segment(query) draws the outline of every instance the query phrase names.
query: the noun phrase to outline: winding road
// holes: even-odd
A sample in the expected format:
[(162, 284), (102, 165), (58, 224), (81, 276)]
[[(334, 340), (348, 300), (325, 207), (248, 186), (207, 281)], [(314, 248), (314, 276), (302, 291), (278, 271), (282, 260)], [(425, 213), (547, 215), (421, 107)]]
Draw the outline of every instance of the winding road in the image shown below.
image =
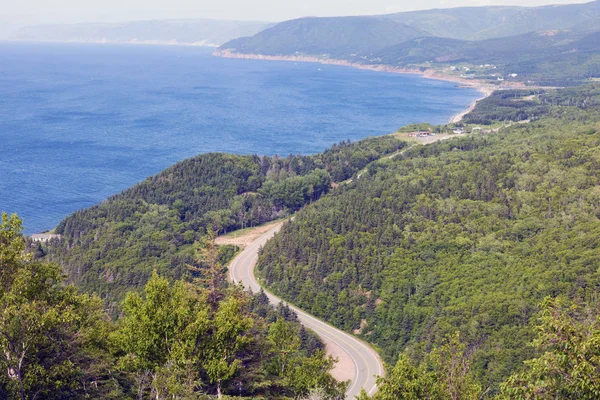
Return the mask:
[[(370, 346), (345, 332), (341, 331), (301, 310), (290, 305), (292, 309), (296, 312), (301, 323), (318, 334), (326, 346), (327, 353), (339, 360), (331, 374), (338, 380), (351, 380), (346, 396), (346, 400), (354, 399), (363, 388), (371, 395), (377, 391), (376, 376), (384, 374), (383, 363), (378, 355)], [(246, 247), (229, 265), (230, 280), (235, 283), (241, 283), (247, 288), (255, 292), (260, 291), (261, 287), (254, 275), (254, 269), (258, 259), (258, 252), (261, 247), (278, 232), (282, 225), (281, 223), (265, 233)], [(283, 300), (264, 290), (273, 306), (277, 304)]]

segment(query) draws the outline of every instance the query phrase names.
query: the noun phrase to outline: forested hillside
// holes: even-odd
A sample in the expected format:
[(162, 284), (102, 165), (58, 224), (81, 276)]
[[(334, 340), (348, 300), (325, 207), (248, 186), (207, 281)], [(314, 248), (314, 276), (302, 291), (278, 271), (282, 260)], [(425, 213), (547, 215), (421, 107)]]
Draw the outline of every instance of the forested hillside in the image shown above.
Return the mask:
[(542, 89), (520, 90), (510, 90), (496, 91), (490, 96), (479, 101), (476, 108), (465, 116), (462, 123), (471, 124), (491, 125), (495, 122), (506, 122), (531, 121), (554, 115), (562, 115), (564, 107), (575, 107), (581, 110), (593, 112), (600, 108), (600, 98), (597, 94), (597, 85), (589, 85), (570, 90), (546, 90)]
[(318, 389), (325, 399), (340, 400), (345, 390), (345, 383), (339, 383), (329, 375), (335, 361), (327, 356), (319, 339), (300, 325), (294, 312), (283, 304), (273, 309), (264, 293), (252, 294), (226, 284), (224, 266), (216, 260), (215, 248), (208, 239), (198, 246), (198, 260), (212, 260), (197, 280), (172, 282), (154, 272), (141, 293), (130, 291), (122, 304), (122, 311), (115, 323), (103, 309), (103, 303), (97, 296), (82, 294), (73, 286), (64, 285), (60, 265), (32, 260), (32, 254), (26, 250), (26, 239), (20, 235), (21, 223), (17, 216), (2, 213), (0, 226), (0, 399), (9, 399), (206, 399), (231, 395), (238, 397), (296, 399)]
[(492, 65), (496, 68), (487, 68), (477, 72), (477, 78), (493, 81), (499, 76), (503, 77), (515, 73), (540, 85), (551, 86), (570, 86), (588, 78), (600, 76), (600, 25), (596, 31), (535, 31), (520, 35), (477, 41), (462, 40), (434, 37), (417, 38), (372, 53), (370, 59), (382, 64), (398, 66), (418, 65), (449, 66), (464, 64), (472, 66)]
[(445, 73), (460, 72), (453, 75), (499, 83), (518, 76), (518, 81), (547, 86), (573, 86), (600, 75), (600, 52), (598, 37), (600, 30), (600, 1), (594, 1), (589, 3), (538, 7), (469, 7), (419, 11), (377, 16), (324, 18), (304, 18), (280, 23), (251, 37), (234, 39), (219, 48), (227, 54), (254, 54), (289, 57), (308, 56), (322, 60), (335, 59), (362, 65), (383, 65), (400, 68), (429, 69)]
[[(529, 343), (534, 338), (540, 302), (546, 297), (562, 296), (585, 303), (597, 301), (600, 258), (600, 108), (600, 85), (547, 92), (538, 97), (528, 93), (515, 100), (530, 108), (541, 107), (542, 116), (526, 124), (515, 124), (494, 134), (469, 136), (410, 149), (400, 157), (374, 162), (360, 179), (329, 194), (299, 212), (263, 250), (257, 271), (267, 285), (283, 298), (320, 317), (379, 346), (388, 361), (394, 364), (401, 353), (403, 358), (397, 374), (420, 376), (410, 365), (419, 365), (430, 351), (445, 344), (468, 354), (473, 384), (494, 394), (504, 379), (523, 368), (522, 361), (540, 354)], [(500, 94), (477, 107), (474, 114), (485, 114), (484, 119), (509, 119), (501, 110), (493, 114), (493, 102), (509, 101)], [(445, 340), (458, 332), (461, 338), (449, 343)], [(457, 398), (479, 398), (479, 394)], [(592, 362), (591, 371), (599, 365)]]
[(374, 50), (384, 48), (411, 39), (429, 35), (417, 27), (410, 27), (387, 18), (365, 17), (335, 17), (333, 18), (304, 18), (280, 23), (252, 37), (235, 39), (227, 43), (224, 47), (236, 49), (236, 52), (275, 55), (295, 54), (320, 55), (326, 54), (332, 57), (344, 58), (352, 54), (368, 54)]
[(398, 150), (407, 144), (391, 137), (369, 139), (354, 143), (343, 142), (322, 153), (312, 156), (266, 157), (217, 154), (206, 154), (181, 162), (159, 174), (91, 208), (79, 211), (62, 221), (56, 229), (62, 240), (53, 242), (37, 254), (64, 266), (70, 280), (86, 292), (95, 292), (115, 307), (129, 289), (142, 287), (148, 280), (153, 269), (172, 279), (180, 279), (189, 274), (187, 266), (193, 262), (193, 244), (208, 231), (214, 230), (220, 233), (256, 225), (288, 215), (328, 192), (333, 182), (343, 181), (375, 159)]

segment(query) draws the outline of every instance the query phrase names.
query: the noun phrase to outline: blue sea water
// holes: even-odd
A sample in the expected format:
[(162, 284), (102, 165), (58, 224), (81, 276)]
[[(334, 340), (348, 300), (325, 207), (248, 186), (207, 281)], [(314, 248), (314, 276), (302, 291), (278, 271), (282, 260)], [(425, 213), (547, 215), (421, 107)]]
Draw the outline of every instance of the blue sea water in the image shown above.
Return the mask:
[(0, 211), (20, 214), (28, 234), (50, 229), (71, 212), (90, 206), (183, 159), (205, 152), (226, 152), (267, 155), (307, 154), (319, 152), (339, 141), (389, 133), (408, 123), (421, 122), (443, 123), (466, 107), (480, 95), (474, 90), (457, 88), (455, 84), (413, 76), (358, 70), (346, 67), (301, 63), (216, 58), (211, 56), (211, 50), (193, 47), (13, 43), (0, 43)]

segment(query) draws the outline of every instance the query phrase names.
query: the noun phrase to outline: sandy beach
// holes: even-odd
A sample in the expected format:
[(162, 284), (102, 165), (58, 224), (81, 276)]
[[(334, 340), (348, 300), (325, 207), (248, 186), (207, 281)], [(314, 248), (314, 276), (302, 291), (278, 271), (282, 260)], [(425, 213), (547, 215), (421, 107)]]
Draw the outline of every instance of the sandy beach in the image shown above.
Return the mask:
[(482, 85), (475, 88), (484, 94), (482, 97), (476, 100), (470, 105), (468, 109), (454, 116), (450, 119), (449, 123), (458, 123), (463, 120), (464, 116), (473, 111), (479, 102), (484, 99), (491, 95), (495, 90), (499, 90), (499, 88), (494, 88), (487, 86)]

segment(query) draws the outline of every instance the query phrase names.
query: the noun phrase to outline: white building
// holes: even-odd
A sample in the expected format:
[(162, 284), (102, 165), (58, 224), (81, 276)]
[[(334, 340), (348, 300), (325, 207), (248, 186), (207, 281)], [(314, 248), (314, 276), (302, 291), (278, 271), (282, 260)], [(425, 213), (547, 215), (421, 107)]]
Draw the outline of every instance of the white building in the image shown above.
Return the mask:
[(31, 239), (35, 242), (47, 242), (53, 239), (60, 239), (62, 235), (52, 234), (33, 234), (32, 236), (31, 234)]

